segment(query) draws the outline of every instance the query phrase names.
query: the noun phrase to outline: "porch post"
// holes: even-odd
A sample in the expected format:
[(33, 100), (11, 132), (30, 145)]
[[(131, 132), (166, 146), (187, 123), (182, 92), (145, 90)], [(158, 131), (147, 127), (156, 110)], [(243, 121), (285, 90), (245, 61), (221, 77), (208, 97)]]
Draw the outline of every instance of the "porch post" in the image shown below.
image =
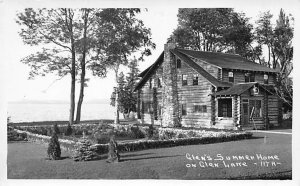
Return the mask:
[(239, 109), (238, 96), (236, 95), (234, 95), (233, 100), (233, 123), (235, 128), (238, 123), (238, 107)]

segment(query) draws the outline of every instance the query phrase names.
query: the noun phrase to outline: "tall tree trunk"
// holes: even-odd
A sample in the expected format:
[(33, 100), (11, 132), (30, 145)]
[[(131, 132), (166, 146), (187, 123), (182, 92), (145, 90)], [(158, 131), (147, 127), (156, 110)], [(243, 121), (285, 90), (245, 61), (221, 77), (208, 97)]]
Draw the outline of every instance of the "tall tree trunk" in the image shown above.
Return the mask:
[[(80, 92), (78, 101), (77, 106), (76, 115), (76, 119), (75, 123), (79, 123), (81, 118), (81, 109), (83, 101), (84, 93), (85, 77), (85, 60), (82, 60), (81, 63), (82, 73), (81, 71), (80, 87)], [(84, 57), (85, 59), (85, 56)]]
[(67, 23), (70, 32), (71, 40), (71, 52), (72, 56), (71, 73), (71, 85), (70, 102), (70, 109), (69, 121), (70, 125), (72, 125), (74, 120), (75, 102), (75, 91), (76, 73), (76, 57), (74, 41), (73, 32), (73, 18), (71, 15), (71, 10), (69, 9), (65, 9), (66, 17), (66, 23), (69, 19), (69, 23)]
[(116, 124), (119, 124), (119, 111), (118, 104), (119, 106), (118, 99), (118, 95), (119, 97), (118, 91), (119, 93), (118, 76), (118, 66), (115, 70), (116, 86), (116, 90), (114, 91), (116, 91), (115, 106), (115, 116), (116, 114), (115, 119), (114, 123)]
[[(72, 62), (71, 79), (71, 85), (70, 102), (70, 110), (69, 121), (70, 125), (72, 125), (74, 120), (75, 104), (75, 83), (76, 79), (75, 78), (76, 74), (75, 67), (75, 52), (72, 52)], [(74, 47), (73, 45), (72, 48)]]
[(85, 68), (86, 62), (86, 54), (87, 50), (86, 45), (87, 32), (88, 16), (88, 10), (85, 9), (84, 12), (84, 24), (83, 41), (83, 49), (82, 53), (81, 68), (80, 86), (80, 92), (78, 101), (77, 106), (76, 120), (75, 123), (79, 123), (81, 118), (81, 109), (83, 101), (84, 93), (85, 81), (85, 77), (86, 71), (85, 73), (86, 67)]

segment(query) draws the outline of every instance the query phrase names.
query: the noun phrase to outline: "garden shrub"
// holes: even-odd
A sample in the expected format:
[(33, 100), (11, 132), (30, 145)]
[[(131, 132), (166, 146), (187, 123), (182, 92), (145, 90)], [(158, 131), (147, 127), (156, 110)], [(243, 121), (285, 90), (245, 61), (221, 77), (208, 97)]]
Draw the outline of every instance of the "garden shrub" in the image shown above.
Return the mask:
[(187, 134), (188, 137), (194, 137), (198, 136), (196, 132), (193, 131), (189, 131)]
[(176, 138), (187, 138), (187, 135), (186, 135), (182, 133), (178, 133), (176, 136)]
[(140, 130), (140, 128), (136, 126), (132, 126), (130, 129), (129, 135), (130, 137), (138, 139), (139, 138), (144, 138), (145, 137), (144, 133)]
[(176, 134), (174, 131), (170, 130), (160, 130), (159, 133), (159, 139), (162, 140), (166, 140), (175, 138)]
[(57, 124), (54, 124), (53, 127), (53, 132), (57, 134), (58, 136), (60, 133), (60, 132), (59, 128)]
[(48, 147), (47, 152), (49, 159), (54, 160), (60, 159), (61, 155), (60, 143), (59, 145), (59, 143), (57, 134), (54, 132), (51, 137)]
[(97, 144), (107, 144), (109, 142), (110, 138), (108, 134), (102, 133), (104, 134), (99, 134), (96, 136), (96, 140)]
[(151, 139), (153, 136), (154, 131), (154, 127), (151, 123), (151, 126), (150, 124), (148, 129), (146, 135), (147, 133), (146, 137), (147, 135), (147, 138)]
[(91, 160), (96, 159), (99, 157), (96, 151), (96, 150), (92, 145), (92, 144), (88, 139), (84, 138), (83, 139), (82, 138), (77, 146), (76, 144), (76, 148), (73, 152), (72, 157), (74, 161), (87, 161)]
[(73, 130), (72, 129), (71, 125), (69, 124), (68, 123), (65, 133), (65, 135), (68, 136), (72, 135)]
[(13, 130), (9, 130), (7, 134), (7, 140), (10, 141), (26, 141), (27, 139), (27, 134), (23, 132), (24, 133), (19, 133)]

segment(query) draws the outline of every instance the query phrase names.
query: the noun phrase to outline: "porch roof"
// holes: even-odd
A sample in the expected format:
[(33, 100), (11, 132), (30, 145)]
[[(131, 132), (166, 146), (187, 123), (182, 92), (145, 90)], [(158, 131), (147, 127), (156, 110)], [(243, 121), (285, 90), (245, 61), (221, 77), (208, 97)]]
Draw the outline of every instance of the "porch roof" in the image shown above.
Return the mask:
[(244, 83), (236, 84), (229, 88), (225, 90), (221, 90), (221, 91), (215, 93), (214, 95), (218, 96), (225, 95), (225, 96), (230, 95), (239, 95), (246, 91), (247, 90), (251, 88), (256, 84), (259, 84), (256, 82), (252, 82), (248, 83)]

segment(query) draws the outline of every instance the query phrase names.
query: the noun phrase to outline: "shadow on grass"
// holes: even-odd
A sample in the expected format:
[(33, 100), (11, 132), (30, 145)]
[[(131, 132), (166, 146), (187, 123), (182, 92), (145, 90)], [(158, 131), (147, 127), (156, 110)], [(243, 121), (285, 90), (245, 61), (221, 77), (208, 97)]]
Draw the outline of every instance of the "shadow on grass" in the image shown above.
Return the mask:
[(152, 157), (148, 157), (134, 158), (122, 159), (122, 155), (121, 158), (120, 162), (130, 161), (141, 160), (154, 159), (169, 158), (182, 156), (184, 155), (175, 155), (171, 156), (160, 156)]
[[(254, 139), (261, 139), (265, 137), (261, 136), (253, 136), (249, 138), (248, 137), (249, 140)], [(247, 140), (247, 139), (246, 139), (246, 140)]]
[(48, 157), (44, 159), (46, 160), (53, 161), (58, 161), (56, 160), (60, 161), (59, 160), (71, 159), (72, 158), (68, 156), (65, 156), (61, 157), (59, 159), (53, 160)]
[(123, 158), (126, 157), (130, 157), (141, 156), (155, 154), (153, 153), (148, 153), (134, 154), (129, 154), (125, 153), (127, 154), (121, 154), (122, 159)]
[(259, 179), (264, 180), (291, 180), (292, 178), (292, 170), (286, 170), (288, 171), (275, 172), (269, 173), (265, 173), (258, 175), (250, 175), (246, 176), (234, 177), (229, 178), (229, 179), (236, 180), (255, 180)]

